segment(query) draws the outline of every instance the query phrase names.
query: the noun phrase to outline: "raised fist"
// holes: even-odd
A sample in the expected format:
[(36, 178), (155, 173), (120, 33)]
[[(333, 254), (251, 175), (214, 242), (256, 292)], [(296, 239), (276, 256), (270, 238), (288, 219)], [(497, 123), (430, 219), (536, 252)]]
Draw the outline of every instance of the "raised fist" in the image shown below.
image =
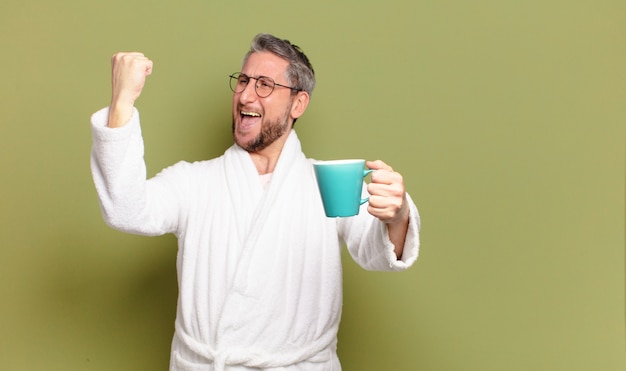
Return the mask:
[(152, 73), (153, 62), (141, 53), (137, 52), (118, 52), (112, 56), (112, 95), (108, 123), (108, 127), (117, 127), (124, 126), (128, 121), (132, 115), (134, 104), (141, 93), (145, 83), (146, 77)]

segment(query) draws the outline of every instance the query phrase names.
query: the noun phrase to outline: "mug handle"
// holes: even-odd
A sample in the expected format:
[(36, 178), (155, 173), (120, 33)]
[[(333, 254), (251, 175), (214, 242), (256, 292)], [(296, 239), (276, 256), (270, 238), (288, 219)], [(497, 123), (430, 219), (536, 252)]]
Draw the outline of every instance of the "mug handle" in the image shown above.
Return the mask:
[[(365, 177), (369, 174), (375, 170), (369, 169), (368, 169), (363, 171), (363, 177)], [(367, 202), (369, 201), (369, 197), (367, 197), (365, 198), (360, 200), (360, 205), (362, 205)]]

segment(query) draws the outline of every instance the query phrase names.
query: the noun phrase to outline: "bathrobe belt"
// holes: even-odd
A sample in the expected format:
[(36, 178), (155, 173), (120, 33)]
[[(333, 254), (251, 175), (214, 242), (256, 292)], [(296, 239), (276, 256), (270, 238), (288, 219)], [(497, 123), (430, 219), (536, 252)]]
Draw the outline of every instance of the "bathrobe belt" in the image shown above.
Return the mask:
[(325, 363), (330, 361), (334, 351), (333, 344), (319, 351), (319, 344), (308, 344), (302, 348), (290, 353), (282, 350), (279, 354), (260, 353), (252, 349), (240, 349), (234, 348), (218, 350), (213, 349), (209, 344), (199, 342), (178, 328), (175, 334), (188, 351), (196, 355), (198, 359), (202, 359), (208, 364), (213, 364), (214, 371), (224, 371), (227, 366), (242, 366), (254, 368), (270, 368), (285, 367), (302, 362), (321, 363)]

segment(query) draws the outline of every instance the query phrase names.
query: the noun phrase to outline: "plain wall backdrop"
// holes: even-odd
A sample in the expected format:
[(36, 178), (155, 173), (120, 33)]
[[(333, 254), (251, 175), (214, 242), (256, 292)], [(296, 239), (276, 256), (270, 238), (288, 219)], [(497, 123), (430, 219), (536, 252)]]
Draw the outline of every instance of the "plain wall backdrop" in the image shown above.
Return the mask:
[(514, 370), (626, 370), (624, 290), (624, 224), (626, 109), (626, 2), (619, 0), (577, 1), (553, 0), (507, 1), (476, 0), (404, 1), (221, 2), (205, 0), (164, 1), (3, 0), (0, 6), (0, 352), (0, 368), (8, 370), (167, 370), (176, 304), (175, 239), (171, 236), (150, 238), (122, 234), (103, 225), (89, 169), (90, 115), (110, 102), (110, 56), (117, 51), (142, 51), (156, 63), (137, 106), (141, 112), (149, 175), (180, 160), (200, 160), (220, 155), (231, 143), (229, 74), (237, 70), (254, 34), (270, 32), (300, 45), (312, 60), (319, 81), (308, 110), (295, 126), (308, 156), (321, 159), (350, 158), (382, 159), (401, 172), (423, 218), (421, 257), (411, 270), (397, 274), (362, 271), (345, 255), (345, 301), (338, 349), (345, 370), (489, 371)]

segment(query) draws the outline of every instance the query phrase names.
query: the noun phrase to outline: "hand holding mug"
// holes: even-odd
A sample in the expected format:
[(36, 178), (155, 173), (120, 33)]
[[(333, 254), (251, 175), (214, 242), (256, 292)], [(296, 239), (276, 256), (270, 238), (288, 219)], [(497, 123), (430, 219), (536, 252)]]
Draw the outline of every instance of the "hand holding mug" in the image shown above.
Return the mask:
[(408, 221), (409, 209), (406, 200), (405, 187), (402, 175), (392, 169), (393, 168), (382, 161), (379, 160), (375, 161), (367, 161), (366, 166), (370, 169), (376, 170), (371, 175), (371, 180), (367, 187), (368, 192), (370, 195), (369, 199), (368, 212), (382, 221), (389, 224)]

